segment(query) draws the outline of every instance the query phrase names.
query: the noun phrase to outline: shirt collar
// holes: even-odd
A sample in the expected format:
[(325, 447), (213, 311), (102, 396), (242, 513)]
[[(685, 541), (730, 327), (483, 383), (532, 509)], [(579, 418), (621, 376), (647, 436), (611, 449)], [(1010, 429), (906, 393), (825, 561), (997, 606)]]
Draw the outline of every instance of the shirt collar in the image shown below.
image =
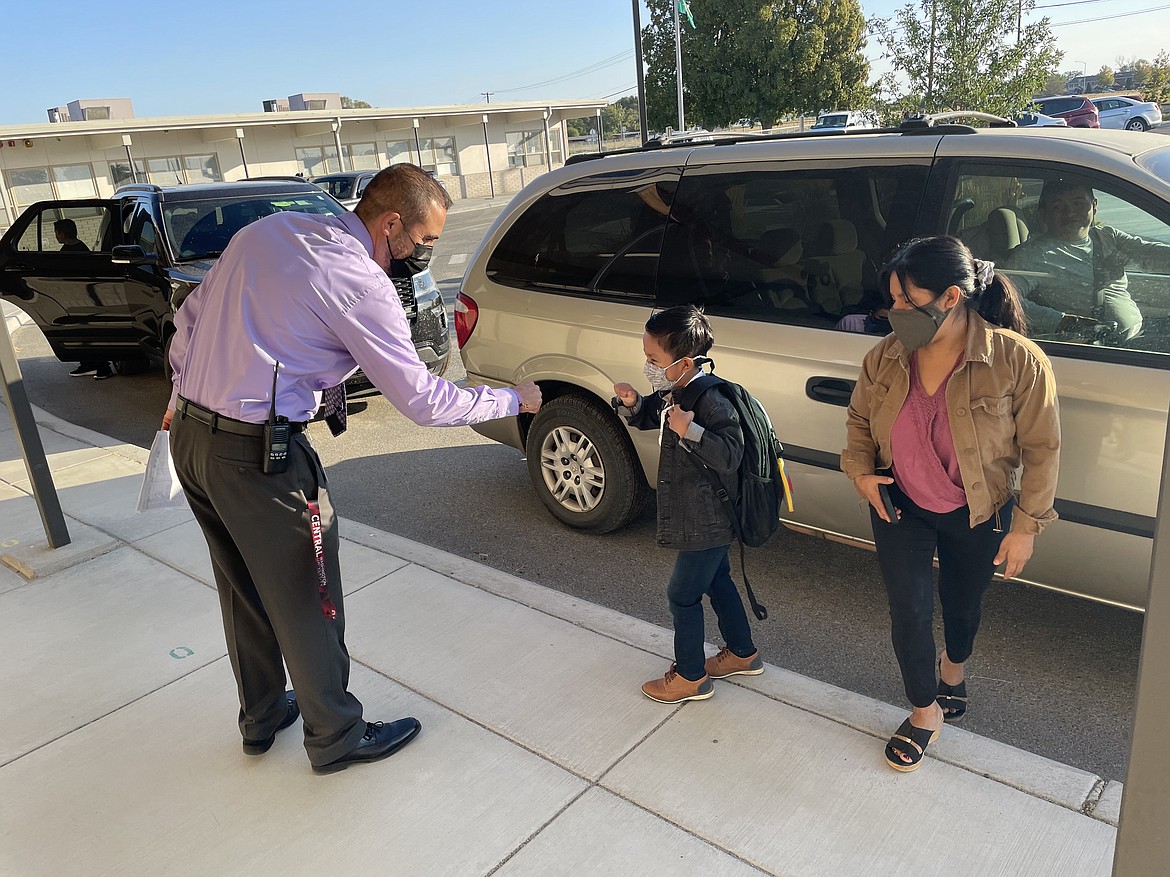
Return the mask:
[(342, 222), (353, 236), (359, 240), (365, 248), (371, 259), (374, 257), (374, 250), (373, 241), (368, 229), (358, 215), (353, 212), (348, 211), (339, 217)]

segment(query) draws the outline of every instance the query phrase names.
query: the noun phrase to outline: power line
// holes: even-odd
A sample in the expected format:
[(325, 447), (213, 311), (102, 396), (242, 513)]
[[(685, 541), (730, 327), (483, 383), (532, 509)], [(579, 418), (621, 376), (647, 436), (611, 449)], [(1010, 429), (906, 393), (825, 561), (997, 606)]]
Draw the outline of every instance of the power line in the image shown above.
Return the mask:
[(1076, 25), (1087, 23), (1117, 19), (1166, 10), (1170, 8), (1170, 4), (1128, 12), (1079, 20), (1051, 23), (1050, 27), (1056, 27)]
[(600, 96), (600, 99), (612, 97), (616, 95), (625, 93), (636, 89), (636, 83), (622, 88), (605, 95)]
[(497, 89), (497, 93), (507, 93), (543, 87), (593, 73), (622, 62), (632, 58), (635, 50), (629, 49), (610, 57), (594, 63), (578, 70), (540, 82), (524, 86), (505, 89)]
[(1070, 0), (1070, 2), (1064, 2), (1034, 6), (1033, 9), (1042, 9), (1081, 5), (1102, 2), (1113, 2), (1113, 0)]

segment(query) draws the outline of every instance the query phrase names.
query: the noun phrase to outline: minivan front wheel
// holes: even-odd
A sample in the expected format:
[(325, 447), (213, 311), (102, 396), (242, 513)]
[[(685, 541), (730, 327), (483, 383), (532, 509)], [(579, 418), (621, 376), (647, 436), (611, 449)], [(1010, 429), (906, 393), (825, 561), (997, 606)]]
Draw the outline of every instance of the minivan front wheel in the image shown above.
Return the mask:
[(526, 450), (530, 477), (541, 500), (557, 519), (576, 528), (598, 533), (610, 532), (625, 525), (639, 513), (647, 491), (639, 464), (623, 427), (607, 412), (582, 396), (568, 395), (553, 399), (536, 414), (528, 434)]

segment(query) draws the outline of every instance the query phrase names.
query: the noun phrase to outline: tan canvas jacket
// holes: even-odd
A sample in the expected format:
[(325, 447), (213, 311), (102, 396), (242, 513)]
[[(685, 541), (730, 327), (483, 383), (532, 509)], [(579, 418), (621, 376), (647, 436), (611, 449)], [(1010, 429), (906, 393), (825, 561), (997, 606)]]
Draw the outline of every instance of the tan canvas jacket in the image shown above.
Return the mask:
[[(1014, 473), (1022, 465), (1016, 509), (1013, 513), (1012, 531), (1036, 534), (1058, 517), (1053, 507), (1059, 467), (1060, 430), (1055, 383), (1049, 360), (1035, 344), (1014, 332), (991, 325), (973, 311), (968, 311), (967, 353), (949, 381), (946, 391), (946, 405), (973, 527), (991, 518), (1012, 493)], [(848, 447), (842, 451), (842, 469), (850, 479), (891, 467), (891, 428), (909, 392), (909, 352), (891, 333), (867, 354), (847, 412)]]

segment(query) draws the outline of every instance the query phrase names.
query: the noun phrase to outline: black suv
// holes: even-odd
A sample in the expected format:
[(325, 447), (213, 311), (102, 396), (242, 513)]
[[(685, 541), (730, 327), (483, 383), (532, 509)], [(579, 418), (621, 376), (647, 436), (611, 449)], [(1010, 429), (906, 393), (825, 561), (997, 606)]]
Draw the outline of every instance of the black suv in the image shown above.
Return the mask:
[[(252, 221), (281, 210), (339, 216), (346, 211), (334, 198), (309, 182), (265, 181), (163, 187), (133, 183), (119, 188), (113, 198), (39, 202), (26, 209), (0, 240), (0, 294), (29, 314), (45, 335), (57, 357), (64, 362), (114, 360), (122, 373), (142, 372), (155, 360), (169, 373), (167, 354), (176, 309), (207, 272), (235, 232)], [(437, 375), (446, 369), (450, 347), (445, 305), (429, 270), (416, 275), (393, 278), (410, 322), (419, 357)], [(359, 371), (356, 384), (365, 383)]]

